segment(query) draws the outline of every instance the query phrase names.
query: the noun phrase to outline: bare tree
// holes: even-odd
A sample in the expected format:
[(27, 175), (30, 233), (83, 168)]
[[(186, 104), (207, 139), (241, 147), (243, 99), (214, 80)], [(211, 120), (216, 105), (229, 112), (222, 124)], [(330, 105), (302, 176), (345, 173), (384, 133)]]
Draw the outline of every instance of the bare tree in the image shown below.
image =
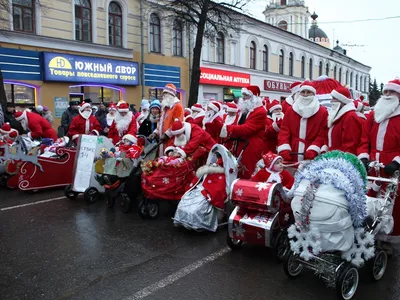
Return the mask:
[(203, 43), (203, 39), (211, 37), (219, 31), (227, 32), (231, 30), (236, 32), (240, 30), (242, 19), (242, 14), (236, 13), (241, 11), (253, 0), (224, 0), (215, 2), (210, 0), (172, 0), (168, 1), (160, 2), (147, 1), (150, 7), (156, 7), (162, 11), (167, 11), (170, 18), (176, 18), (182, 20), (194, 31), (196, 35), (193, 52), (192, 69), (189, 98), (189, 107), (197, 102), (201, 70), (200, 72), (201, 52)]

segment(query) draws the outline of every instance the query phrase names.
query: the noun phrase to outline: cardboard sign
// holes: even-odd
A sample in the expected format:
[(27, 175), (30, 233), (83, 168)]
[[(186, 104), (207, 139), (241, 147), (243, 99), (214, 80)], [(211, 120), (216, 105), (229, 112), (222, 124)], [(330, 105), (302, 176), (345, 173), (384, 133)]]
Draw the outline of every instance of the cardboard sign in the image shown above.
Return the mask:
[(61, 118), (64, 112), (68, 107), (69, 106), (67, 97), (54, 97), (54, 110), (55, 110), (54, 114), (55, 118)]

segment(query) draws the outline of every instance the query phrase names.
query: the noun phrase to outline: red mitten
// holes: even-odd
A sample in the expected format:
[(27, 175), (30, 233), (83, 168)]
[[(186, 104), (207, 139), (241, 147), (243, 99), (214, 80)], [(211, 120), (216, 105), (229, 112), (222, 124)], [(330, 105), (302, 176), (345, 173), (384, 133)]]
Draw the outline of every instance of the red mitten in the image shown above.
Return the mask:
[(292, 156), (291, 155), (289, 150), (283, 150), (285, 151), (281, 151), (279, 154), (283, 159), (284, 161), (288, 162), (292, 162), (293, 160)]
[(319, 154), (313, 150), (309, 150), (305, 152), (305, 160), (312, 160)]

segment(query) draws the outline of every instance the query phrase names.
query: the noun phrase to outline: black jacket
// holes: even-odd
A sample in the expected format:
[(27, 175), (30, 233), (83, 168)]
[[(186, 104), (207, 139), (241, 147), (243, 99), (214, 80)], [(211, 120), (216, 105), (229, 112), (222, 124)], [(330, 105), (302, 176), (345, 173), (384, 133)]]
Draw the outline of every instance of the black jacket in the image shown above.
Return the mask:
[(157, 123), (152, 123), (150, 120), (151, 114), (149, 114), (149, 116), (144, 120), (139, 128), (139, 135), (143, 135), (147, 137), (157, 128)]
[(20, 133), (18, 134), (22, 134), (26, 133), (23, 129), (23, 128), (20, 122), (15, 119), (14, 114), (7, 111), (5, 111), (4, 114), (4, 119), (6, 123), (10, 123), (10, 126), (15, 129)]
[[(59, 131), (59, 136), (63, 136), (67, 134), (71, 123), (73, 118), (79, 114), (77, 110), (72, 110), (69, 106), (66, 111), (63, 114), (61, 120), (61, 124), (58, 131)], [(63, 132), (61, 134), (60, 130), (60, 128)]]

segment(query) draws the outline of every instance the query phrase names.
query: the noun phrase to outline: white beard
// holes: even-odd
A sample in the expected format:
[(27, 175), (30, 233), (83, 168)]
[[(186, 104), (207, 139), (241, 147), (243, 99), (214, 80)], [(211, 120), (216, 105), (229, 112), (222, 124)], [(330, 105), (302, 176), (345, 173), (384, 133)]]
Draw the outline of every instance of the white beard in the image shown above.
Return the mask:
[(116, 117), (115, 113), (114, 115), (111, 115), (109, 112), (106, 117), (108, 127), (109, 125), (110, 127), (112, 123), (115, 119), (115, 115)]
[(374, 111), (374, 118), (377, 123), (380, 123), (385, 120), (398, 108), (399, 104), (399, 98), (395, 96), (382, 96), (378, 101), (375, 106)]
[(293, 110), (299, 114), (302, 118), (308, 118), (312, 116), (317, 113), (320, 107), (320, 106), (319, 102), (316, 96), (311, 96), (307, 97), (299, 96), (296, 100), (293, 105)]
[(341, 108), (340, 105), (342, 104), (338, 102), (332, 104), (331, 109), (329, 112), (328, 119), (328, 126), (329, 128), (332, 127), (333, 122), (335, 118), (339, 112)]
[(120, 134), (127, 130), (128, 130), (130, 124), (133, 118), (133, 114), (130, 110), (123, 118), (119, 113), (116, 113), (115, 120), (117, 129)]
[(141, 112), (141, 113), (137, 119), (138, 122), (140, 123), (144, 121), (149, 115), (149, 111), (145, 111), (147, 112)]
[(212, 110), (205, 112), (205, 116), (203, 120), (203, 125), (208, 123), (212, 122), (214, 115), (215, 117), (216, 112)]
[(229, 125), (235, 124), (234, 123), (236, 119), (237, 115), (227, 115), (225, 119), (224, 124)]
[(28, 123), (27, 121), (25, 118), (20, 121), (22, 127), (26, 132), (28, 129), (28, 125), (27, 127)]
[(174, 140), (174, 145), (177, 147), (182, 147), (186, 146), (187, 142), (186, 136), (187, 135), (183, 134), (182, 135), (178, 137), (177, 135)]
[(272, 113), (271, 117), (274, 122), (277, 120), (285, 118), (284, 117), (284, 113), (282, 112), (278, 113)]
[(163, 96), (162, 104), (162, 108), (168, 107), (172, 107), (176, 102), (177, 99), (179, 103), (179, 100), (175, 97), (170, 94), (165, 94), (167, 95)]
[(245, 101), (241, 98), (240, 98), (238, 103), (238, 107), (241, 113), (245, 113), (245, 114), (252, 111), (256, 108), (262, 106), (262, 102), (261, 98), (254, 96), (252, 96), (252, 98)]
[(84, 111), (79, 114), (86, 120), (89, 119), (92, 114), (92, 111)]

